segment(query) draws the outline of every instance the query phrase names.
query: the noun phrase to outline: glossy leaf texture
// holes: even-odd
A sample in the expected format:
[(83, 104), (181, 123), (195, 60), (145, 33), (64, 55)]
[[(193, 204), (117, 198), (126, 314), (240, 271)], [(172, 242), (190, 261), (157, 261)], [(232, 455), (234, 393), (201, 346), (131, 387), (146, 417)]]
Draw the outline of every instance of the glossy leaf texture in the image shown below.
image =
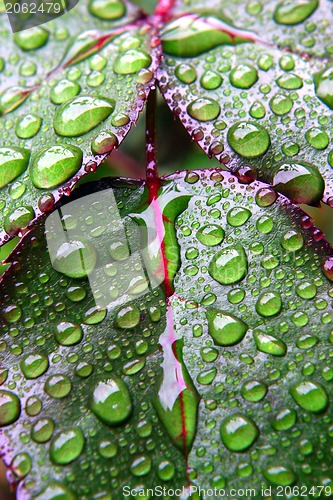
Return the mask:
[(329, 27), (333, 7), (331, 1), (245, 2), (227, 2), (220, 0), (205, 6), (205, 2), (176, 2), (175, 19), (171, 19), (162, 29), (162, 45), (165, 56), (158, 75), (160, 88), (174, 114), (179, 118), (193, 139), (198, 142), (207, 154), (216, 157), (233, 172), (252, 169), (259, 179), (270, 184), (294, 202), (317, 205), (321, 199), (332, 205), (333, 170), (332, 129), (332, 35)]
[[(0, 104), (2, 137), (0, 153), (1, 225), (10, 237), (35, 217), (50, 209), (63, 194), (69, 194), (76, 181), (86, 173), (95, 170), (108, 153), (118, 146), (136, 121), (154, 81), (157, 59), (156, 50), (151, 48), (154, 32), (142, 19), (142, 13), (130, 3), (119, 0), (112, 2), (93, 0), (89, 2), (80, 2), (76, 7), (56, 21), (12, 35), (5, 12), (1, 15), (2, 29), (1, 89)], [(6, 237), (3, 231), (0, 236)]]
[[(102, 225), (107, 209), (92, 203), (91, 216), (81, 221), (83, 210), (77, 212), (79, 233), (99, 255), (92, 267), (99, 265), (110, 292), (110, 307), (96, 310), (87, 278), (75, 276), (73, 261), (59, 263), (57, 272), (51, 265), (46, 246), (42, 219), (24, 238), (10, 258), (12, 263), (2, 282), (2, 315), (0, 408), (2, 451), (12, 479), (19, 482), (18, 498), (65, 499), (120, 498), (124, 485), (142, 492), (157, 486), (179, 488), (188, 485), (215, 488), (255, 488), (260, 499), (261, 486), (320, 485), (333, 489), (330, 475), (332, 438), (331, 410), (332, 390), (332, 249), (302, 211), (260, 181), (241, 185), (232, 174), (222, 171), (195, 171), (179, 174), (152, 183), (106, 180), (87, 191), (102, 196), (104, 190), (112, 188), (129, 242), (134, 234), (133, 248), (113, 243), (108, 250), (110, 261), (105, 265), (98, 252), (110, 238), (111, 227)], [(137, 228), (148, 245), (142, 256), (149, 282), (136, 278), (126, 293), (118, 294), (126, 268), (141, 273), (130, 261), (140, 251)], [(98, 229), (90, 227), (99, 210)], [(160, 252), (160, 266), (156, 257), (156, 247)], [(40, 266), (36, 274), (36, 255)], [(175, 225), (175, 233), (166, 227)]]

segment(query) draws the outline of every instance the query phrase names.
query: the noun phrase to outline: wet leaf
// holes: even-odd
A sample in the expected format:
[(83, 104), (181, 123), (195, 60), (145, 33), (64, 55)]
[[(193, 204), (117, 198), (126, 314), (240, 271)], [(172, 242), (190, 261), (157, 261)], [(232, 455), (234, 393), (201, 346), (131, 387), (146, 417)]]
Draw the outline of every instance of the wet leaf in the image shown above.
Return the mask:
[[(26, 235), (10, 258), (12, 263), (3, 278), (2, 291), (0, 420), (4, 459), (10, 467), (12, 481), (19, 483), (18, 498), (95, 498), (124, 495), (124, 485), (137, 491), (162, 486), (182, 488), (190, 484), (204, 488), (254, 488), (260, 493), (261, 487), (293, 485), (333, 487), (329, 472), (331, 460), (327, 450), (331, 445), (330, 405), (333, 374), (329, 361), (332, 349), (332, 277), (329, 273), (333, 252), (302, 211), (261, 183), (241, 184), (228, 172), (196, 171), (146, 183), (105, 180), (93, 186), (86, 185), (71, 201), (76, 204), (77, 224), (70, 216), (70, 203), (61, 207), (67, 232), (76, 228), (86, 247), (94, 245), (98, 258), (95, 263), (110, 294), (108, 308), (96, 308), (97, 295), (91, 270), (88, 277), (70, 277), (77, 263), (73, 253), (70, 267), (52, 268), (44, 234), (44, 216), (36, 228)], [(151, 235), (154, 228), (163, 270), (157, 287), (155, 259), (151, 273), (148, 267), (151, 251), (141, 254), (149, 288), (131, 287), (117, 296), (114, 289), (123, 290), (123, 281), (133, 277), (133, 269), (139, 270), (140, 235)], [(174, 220), (176, 237), (169, 239), (165, 229), (170, 219)], [(153, 216), (138, 225), (139, 215), (151, 208)], [(103, 222), (118, 210), (121, 218), (103, 227)], [(102, 205), (111, 189), (117, 205)], [(167, 251), (172, 252), (177, 272), (168, 267)], [(86, 215), (88, 196), (99, 196), (89, 206), (90, 216)], [(50, 238), (51, 224), (46, 221), (46, 236)]]

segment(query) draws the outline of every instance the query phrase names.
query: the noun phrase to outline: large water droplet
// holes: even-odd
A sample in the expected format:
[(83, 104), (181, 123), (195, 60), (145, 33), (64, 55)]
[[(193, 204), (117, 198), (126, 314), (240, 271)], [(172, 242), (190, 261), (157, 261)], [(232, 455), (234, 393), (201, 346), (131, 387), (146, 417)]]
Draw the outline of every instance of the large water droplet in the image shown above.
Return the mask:
[(89, 5), (88, 3), (88, 8), (91, 14), (101, 19), (110, 20), (116, 20), (124, 16), (126, 12), (126, 8), (122, 0), (90, 0)]
[(95, 248), (87, 241), (77, 240), (63, 243), (57, 250), (56, 257), (52, 263), (54, 269), (59, 272), (73, 278), (82, 278), (88, 276), (94, 270), (97, 260), (97, 254)]
[(250, 402), (257, 402), (262, 400), (265, 396), (267, 392), (267, 386), (262, 382), (255, 380), (250, 380), (243, 385), (241, 391), (242, 397), (246, 400)]
[(237, 88), (248, 89), (255, 84), (258, 79), (258, 74), (256, 69), (250, 65), (242, 64), (237, 66), (231, 71), (229, 76), (230, 82), (233, 86)]
[(270, 145), (270, 137), (265, 128), (258, 124), (253, 122), (238, 122), (228, 129), (227, 139), (229, 144), (234, 151), (245, 158), (251, 158), (263, 155), (268, 149)]
[(33, 379), (37, 378), (47, 371), (49, 366), (49, 362), (48, 357), (44, 354), (38, 353), (30, 354), (24, 357), (20, 364), (22, 371), (24, 375), (27, 379)]
[(316, 94), (319, 99), (332, 109), (333, 109), (333, 65), (331, 64), (322, 71), (314, 75), (314, 79)]
[(204, 121), (202, 122), (213, 120), (217, 118), (220, 113), (220, 106), (217, 101), (209, 98), (199, 98), (194, 101), (188, 105), (187, 110), (188, 114), (193, 118), (199, 121)]
[(317, 204), (321, 199), (323, 195), (325, 187), (325, 183), (318, 169), (314, 166), (306, 162), (300, 162), (296, 163), (284, 163), (277, 167), (272, 183), (276, 190), (286, 196), (294, 203), (301, 204)]
[(255, 340), (258, 350), (264, 353), (276, 356), (284, 356), (287, 351), (287, 347), (285, 343), (279, 339), (273, 336), (263, 332), (259, 330), (253, 332), (253, 336)]
[(239, 343), (243, 339), (249, 327), (243, 321), (236, 317), (223, 311), (207, 310), (206, 315), (208, 322), (208, 330), (216, 345), (225, 346), (233, 345)]
[(127, 387), (121, 379), (117, 378), (109, 378), (105, 380), (98, 382), (94, 389), (91, 404), (91, 410), (101, 421), (107, 425), (112, 426), (122, 424), (130, 415), (132, 411), (132, 401)]
[(116, 324), (119, 328), (123, 328), (130, 329), (135, 327), (139, 324), (140, 320), (140, 311), (135, 306), (129, 305), (119, 310), (116, 316), (115, 320)]
[(229, 416), (222, 421), (220, 432), (223, 444), (231, 451), (240, 452), (246, 450), (252, 445), (259, 435), (259, 430), (253, 421), (247, 416), (240, 414), (235, 414)]
[(50, 97), (51, 101), (55, 104), (62, 104), (69, 100), (74, 98), (81, 90), (80, 85), (76, 82), (65, 79), (58, 81), (55, 86), (51, 88)]
[(284, 0), (278, 4), (274, 12), (274, 19), (277, 23), (287, 25), (295, 25), (301, 23), (311, 15), (317, 8), (319, 4), (319, 0)]
[(255, 38), (253, 33), (236, 29), (232, 25), (212, 16), (205, 16), (199, 17), (191, 14), (186, 16), (181, 17), (166, 24), (162, 31), (162, 44), (164, 52), (171, 55), (183, 57), (194, 57), (220, 45), (235, 45), (246, 42), (252, 42)]
[(110, 152), (115, 148), (118, 146), (118, 140), (116, 136), (112, 133), (101, 131), (91, 142), (91, 148), (93, 153), (96, 154), (104, 154)]
[(299, 406), (304, 409), (311, 412), (320, 412), (326, 409), (328, 402), (328, 398), (327, 394), (325, 390), (319, 383), (309, 380), (305, 380), (298, 383), (291, 387), (290, 390), (291, 395)]
[(264, 476), (267, 480), (276, 485), (283, 486), (288, 486), (293, 484), (296, 480), (296, 476), (294, 472), (291, 468), (285, 466), (279, 465), (275, 465), (270, 467), (263, 471)]
[(243, 279), (247, 272), (247, 265), (248, 267), (247, 257), (244, 248), (239, 244), (222, 249), (214, 256), (209, 265), (209, 273), (211, 277), (223, 285), (227, 285), (235, 283)]
[(115, 60), (113, 68), (116, 74), (133, 74), (139, 72), (142, 68), (147, 68), (151, 65), (152, 59), (148, 53), (141, 49), (129, 49), (124, 53), (120, 54)]
[(9, 391), (5, 390), (0, 390), (0, 426), (5, 426), (13, 423), (19, 418), (21, 410), (20, 400), (15, 394)]
[(58, 433), (53, 439), (50, 446), (50, 457), (53, 463), (61, 465), (67, 464), (73, 461), (78, 458), (81, 454), (83, 450), (85, 442), (85, 439), (82, 430), (78, 427), (77, 427)]
[(303, 87), (303, 80), (299, 77), (296, 75), (292, 73), (285, 73), (276, 80), (276, 82), (280, 88), (282, 88), (288, 90), (295, 90), (299, 89)]
[(72, 385), (70, 379), (66, 376), (60, 374), (58, 375), (54, 375), (48, 378), (45, 383), (44, 388), (45, 392), (50, 396), (54, 398), (59, 399), (66, 397), (70, 393)]
[(288, 96), (286, 96), (282, 94), (278, 94), (273, 97), (272, 98), (269, 103), (271, 109), (276, 115), (281, 116), (289, 113), (291, 110), (293, 106), (293, 100)]
[(82, 340), (83, 335), (83, 331), (81, 326), (68, 322), (61, 322), (56, 326), (56, 330), (55, 337), (58, 343), (65, 346), (69, 346), (74, 345), (78, 343)]
[(80, 96), (69, 101), (60, 106), (56, 111), (53, 124), (55, 132), (59, 135), (67, 137), (75, 137), (83, 135), (93, 129), (109, 116), (114, 111), (115, 102), (111, 99), (99, 97)]
[(6, 216), (4, 220), (4, 228), (7, 233), (11, 235), (17, 234), (21, 229), (26, 227), (33, 219), (35, 215), (33, 208), (29, 206), (22, 206), (17, 208), (11, 213)]
[(284, 409), (279, 411), (274, 420), (272, 423), (273, 428), (278, 431), (282, 431), (287, 430), (294, 426), (295, 422), (296, 424), (297, 415), (295, 410), (287, 408)]
[(0, 148), (0, 189), (4, 187), (25, 171), (28, 165), (30, 156), (30, 151), (26, 149), (12, 147), (10, 148)]
[(48, 147), (39, 152), (33, 161), (30, 172), (31, 179), (34, 185), (38, 188), (53, 188), (67, 181), (71, 176), (75, 174), (80, 167), (82, 162), (82, 151), (77, 147), (70, 145), (64, 146), (56, 146)]
[(277, 315), (281, 311), (282, 305), (282, 301), (280, 293), (276, 292), (265, 292), (260, 295), (257, 301), (256, 306), (256, 310), (261, 316), (265, 317), (269, 317)]
[(42, 122), (42, 118), (34, 114), (27, 114), (18, 120), (15, 130), (16, 135), (20, 138), (24, 139), (28, 139), (35, 136), (38, 132), (41, 126)]
[(49, 36), (49, 32), (42, 27), (35, 27), (28, 29), (14, 34), (14, 41), (21, 49), (26, 51), (30, 50), (34, 50), (40, 48), (46, 44), (48, 40)]
[(219, 226), (212, 224), (207, 225), (203, 226), (198, 230), (196, 234), (197, 238), (203, 245), (208, 246), (215, 246), (219, 244), (223, 241), (224, 237), (224, 230)]
[(53, 420), (49, 418), (44, 418), (37, 420), (37, 421), (33, 426), (31, 432), (31, 436), (34, 441), (38, 443), (44, 443), (48, 441), (52, 436), (54, 429), (55, 426)]
[(238, 227), (244, 225), (252, 215), (251, 211), (245, 208), (241, 207), (233, 207), (227, 214), (227, 220), (230, 225), (234, 227)]

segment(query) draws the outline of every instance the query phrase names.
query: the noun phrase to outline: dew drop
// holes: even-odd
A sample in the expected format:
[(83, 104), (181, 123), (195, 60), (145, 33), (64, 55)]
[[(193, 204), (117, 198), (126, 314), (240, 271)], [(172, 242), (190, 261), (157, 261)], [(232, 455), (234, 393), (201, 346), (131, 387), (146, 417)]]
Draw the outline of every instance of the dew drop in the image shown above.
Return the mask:
[(259, 207), (266, 207), (271, 206), (275, 202), (277, 198), (277, 194), (276, 193), (273, 189), (269, 188), (261, 188), (257, 191), (256, 198), (256, 202)]
[(97, 260), (97, 254), (95, 248), (87, 241), (80, 240), (64, 242), (57, 250), (56, 256), (52, 264), (53, 268), (57, 271), (71, 278), (83, 278), (89, 275), (94, 270)]
[(32, 465), (30, 456), (26, 453), (18, 453), (13, 459), (10, 466), (11, 471), (14, 473), (17, 478), (22, 479), (27, 476), (31, 469)]
[(323, 102), (331, 109), (333, 109), (333, 65), (330, 65), (320, 72), (315, 74), (314, 77), (315, 89), (317, 97)]
[(303, 87), (303, 82), (301, 78), (296, 75), (292, 73), (285, 73), (276, 80), (276, 82), (279, 87), (283, 89), (290, 90), (295, 90), (299, 89)]
[(21, 206), (16, 209), (11, 213), (6, 216), (4, 220), (4, 228), (7, 233), (11, 235), (17, 234), (21, 229), (26, 227), (34, 218), (35, 214), (33, 208), (29, 206)]
[(317, 8), (319, 4), (319, 0), (284, 0), (278, 4), (274, 12), (273, 16), (275, 21), (280, 24), (289, 25), (295, 25), (301, 23), (310, 16)]
[(67, 487), (56, 481), (51, 481), (48, 485), (40, 494), (35, 497), (36, 500), (77, 500), (77, 497)]
[(74, 98), (78, 94), (80, 93), (81, 89), (80, 85), (76, 82), (65, 79), (58, 81), (55, 86), (51, 88), (50, 97), (51, 101), (55, 104), (62, 104), (69, 100)]
[(288, 486), (293, 484), (297, 479), (294, 471), (290, 468), (280, 465), (275, 465), (270, 467), (263, 471), (263, 474), (266, 479), (272, 483), (279, 486)]
[(203, 74), (200, 80), (200, 83), (203, 88), (207, 90), (214, 90), (220, 87), (223, 81), (223, 79), (220, 74), (216, 72), (211, 70), (206, 70)]
[(271, 109), (276, 115), (281, 116), (288, 114), (291, 110), (293, 106), (293, 102), (291, 98), (282, 94), (278, 94), (273, 97), (272, 98), (269, 103)]
[(259, 430), (253, 421), (248, 417), (241, 414), (235, 414), (229, 416), (222, 421), (220, 429), (221, 438), (223, 443), (230, 451), (241, 452), (249, 448), (259, 436)]
[(45, 148), (39, 152), (33, 161), (30, 172), (31, 179), (34, 185), (38, 188), (53, 188), (67, 181), (71, 176), (75, 174), (80, 167), (82, 162), (82, 151), (77, 147), (70, 145), (64, 146), (54, 146)]
[(265, 396), (267, 392), (267, 386), (262, 382), (255, 380), (251, 380), (247, 382), (242, 386), (241, 391), (242, 397), (246, 400), (250, 402), (257, 402), (262, 400)]
[(282, 308), (282, 301), (280, 293), (276, 292), (265, 292), (260, 295), (257, 301), (256, 306), (256, 310), (261, 316), (266, 317), (270, 317), (279, 314)]
[(332, 257), (328, 257), (323, 263), (322, 266), (322, 270), (324, 274), (327, 278), (328, 279), (333, 282), (333, 259)]
[(108, 20), (115, 20), (119, 19), (125, 15), (126, 9), (125, 5), (122, 0), (90, 0), (88, 7), (90, 13), (96, 17), (101, 19)]
[(52, 439), (50, 447), (50, 457), (53, 463), (60, 465), (64, 465), (69, 463), (73, 461), (78, 458), (81, 454), (83, 450), (85, 442), (85, 439), (82, 430), (78, 427), (77, 427), (64, 431), (62, 431), (59, 433)]
[(25, 405), (25, 409), (26, 413), (30, 416), (35, 416), (39, 414), (42, 408), (42, 403), (40, 399), (34, 396), (30, 396), (27, 400)]
[(53, 420), (49, 418), (44, 418), (37, 420), (37, 421), (33, 426), (31, 432), (31, 436), (34, 441), (38, 443), (44, 443), (48, 441), (49, 441), (52, 436), (54, 429), (55, 426)]
[(59, 399), (66, 397), (70, 393), (72, 385), (70, 380), (67, 376), (61, 375), (53, 375), (46, 380), (44, 387), (45, 392), (50, 396), (54, 398)]
[(303, 246), (304, 242), (302, 234), (294, 230), (290, 230), (288, 231), (282, 235), (281, 240), (281, 246), (286, 250), (290, 252), (294, 252), (300, 250)]
[(140, 312), (135, 306), (129, 305), (125, 307), (124, 307), (117, 312), (115, 320), (116, 325), (120, 328), (130, 329), (134, 328), (139, 324), (140, 320)]
[(82, 340), (83, 335), (83, 331), (81, 325), (76, 325), (72, 323), (66, 322), (61, 322), (56, 326), (56, 330), (55, 337), (57, 341), (60, 345), (69, 346), (74, 345), (78, 343)]
[(49, 362), (48, 357), (44, 354), (38, 353), (30, 354), (24, 357), (20, 364), (22, 372), (27, 379), (33, 379), (37, 378), (46, 372), (49, 366)]
[(38, 49), (42, 47), (47, 43), (49, 36), (49, 32), (45, 29), (41, 27), (32, 27), (34, 28), (27, 29), (14, 34), (14, 41), (21, 49), (25, 51)]
[(252, 158), (263, 155), (268, 149), (270, 145), (270, 137), (265, 128), (258, 124), (253, 122), (238, 122), (228, 129), (227, 139), (229, 144), (234, 151), (245, 158)]
[(19, 148), (13, 147), (8, 148), (0, 148), (0, 189), (6, 186), (17, 177), (25, 171), (28, 165), (30, 156), (30, 151), (26, 149)]
[(14, 110), (22, 104), (29, 96), (31, 91), (29, 89), (17, 86), (13, 86), (4, 90), (0, 95), (0, 115), (3, 115), (9, 113)]
[(104, 154), (110, 152), (118, 146), (118, 140), (116, 136), (112, 133), (101, 131), (91, 142), (91, 148), (93, 154)]
[(258, 79), (258, 74), (256, 69), (252, 66), (244, 64), (240, 64), (231, 71), (229, 76), (230, 82), (234, 87), (244, 89), (248, 89), (254, 85)]
[(130, 415), (133, 408), (130, 394), (126, 385), (121, 379), (109, 377), (111, 378), (98, 382), (94, 389), (91, 404), (91, 410), (97, 417), (100, 420), (107, 425), (112, 426), (122, 424)]
[(199, 241), (204, 245), (209, 247), (219, 245), (223, 241), (224, 237), (224, 230), (219, 226), (212, 224), (208, 224), (203, 226), (197, 231), (196, 236)]
[(121, 54), (116, 58), (113, 68), (116, 74), (124, 74), (124, 75), (137, 73), (144, 68), (148, 68), (151, 64), (152, 60), (148, 53), (141, 49), (130, 49), (125, 52)]
[(59, 107), (57, 109), (54, 116), (54, 130), (58, 135), (68, 137), (77, 137), (85, 134), (94, 128), (107, 118), (114, 111), (115, 102), (111, 99), (99, 97), (81, 96), (66, 102)]
[(206, 315), (208, 322), (208, 332), (213, 339), (215, 344), (221, 346), (228, 346), (238, 344), (244, 337), (248, 329), (248, 325), (237, 317), (223, 311), (207, 310)]
[(330, 140), (326, 132), (323, 130), (319, 128), (314, 127), (306, 131), (306, 138), (309, 144), (313, 147), (318, 150), (322, 150), (326, 149), (328, 145)]
[(295, 422), (296, 424), (297, 415), (296, 411), (292, 409), (286, 408), (281, 410), (280, 410), (275, 417), (275, 418), (272, 423), (273, 428), (278, 431), (282, 431), (287, 430), (294, 426)]
[(287, 353), (287, 348), (286, 344), (282, 341), (273, 336), (263, 332), (259, 330), (253, 332), (253, 336), (255, 340), (258, 350), (264, 353), (276, 356), (283, 356)]
[(290, 393), (298, 405), (305, 410), (312, 412), (321, 412), (325, 410), (328, 404), (328, 398), (327, 394), (325, 390), (319, 383), (308, 380), (304, 380), (294, 385), (290, 388)]
[(210, 276), (222, 285), (227, 285), (235, 283), (243, 279), (247, 272), (248, 263), (246, 254), (244, 248), (239, 244), (222, 249), (214, 256), (209, 265), (209, 272)]
[(163, 481), (169, 481), (174, 477), (175, 471), (175, 466), (172, 461), (166, 460), (162, 460), (158, 465), (157, 470), (157, 474), (159, 478)]
[(290, 199), (293, 203), (300, 204), (317, 204), (321, 199), (323, 195), (325, 187), (325, 183), (318, 169), (314, 166), (305, 162), (300, 162), (296, 163), (284, 163), (277, 167), (272, 183), (276, 190)]
[(203, 121), (204, 122), (213, 120), (217, 118), (220, 113), (220, 106), (217, 101), (209, 98), (199, 98), (194, 101), (188, 105), (187, 110), (188, 114), (193, 118), (199, 121)]
[(15, 132), (18, 137), (22, 139), (28, 139), (34, 137), (38, 132), (41, 126), (42, 122), (42, 118), (37, 115), (33, 114), (27, 114), (18, 120), (16, 124)]
[(9, 391), (5, 390), (0, 390), (0, 427), (12, 424), (19, 418), (21, 411), (21, 407), (19, 398), (13, 393)]
[(233, 207), (227, 214), (227, 220), (230, 225), (234, 227), (239, 227), (243, 225), (248, 221), (252, 214), (251, 211), (245, 208), (239, 207)]
[(130, 470), (134, 476), (139, 477), (147, 475), (150, 472), (151, 468), (151, 460), (149, 456), (148, 456), (143, 455), (136, 458), (135, 458), (130, 467)]
[(178, 79), (182, 82), (188, 84), (192, 83), (196, 80), (197, 76), (197, 73), (195, 67), (189, 64), (183, 63), (179, 65), (175, 68), (175, 73)]

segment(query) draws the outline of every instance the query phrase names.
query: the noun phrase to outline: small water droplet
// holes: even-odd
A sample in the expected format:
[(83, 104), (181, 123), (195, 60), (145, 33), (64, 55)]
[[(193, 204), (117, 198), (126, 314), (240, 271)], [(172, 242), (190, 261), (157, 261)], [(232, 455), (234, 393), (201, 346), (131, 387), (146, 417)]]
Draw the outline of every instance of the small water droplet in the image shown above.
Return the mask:
[(60, 483), (55, 481), (51, 481), (47, 486), (40, 494), (35, 497), (36, 500), (78, 500), (75, 494), (65, 486)]
[(96, 17), (107, 20), (117, 20), (124, 16), (126, 12), (126, 7), (122, 0), (90, 0), (88, 7), (90, 13)]
[(227, 139), (229, 144), (234, 151), (245, 158), (252, 158), (263, 155), (268, 149), (270, 145), (270, 137), (265, 128), (258, 124), (253, 122), (238, 122), (228, 129)]
[(257, 191), (256, 196), (256, 202), (259, 207), (267, 207), (272, 205), (276, 200), (278, 195), (276, 193), (273, 189), (269, 188), (261, 188)]
[(193, 118), (199, 121), (210, 121), (216, 119), (220, 113), (220, 106), (217, 101), (209, 98), (199, 98), (194, 101), (188, 105), (187, 110), (188, 114)]
[(322, 269), (324, 274), (327, 278), (328, 279), (333, 282), (333, 259), (331, 256), (324, 261), (322, 265)]
[(229, 78), (232, 85), (237, 88), (248, 89), (254, 85), (258, 79), (258, 75), (257, 71), (252, 65), (240, 64), (231, 70)]
[(313, 127), (311, 129), (307, 130), (306, 134), (306, 138), (309, 144), (313, 147), (318, 150), (322, 150), (326, 149), (330, 141), (329, 137), (325, 131), (319, 128)]
[(122, 424), (131, 414), (133, 407), (130, 394), (126, 385), (120, 378), (111, 378), (98, 382), (94, 389), (91, 404), (91, 410), (97, 417), (100, 420), (107, 425), (112, 426)]
[(119, 310), (116, 316), (115, 321), (116, 325), (120, 328), (124, 328), (129, 329), (134, 328), (139, 324), (140, 320), (140, 312), (135, 306), (129, 305)]
[(31, 469), (32, 465), (30, 456), (26, 453), (18, 453), (13, 459), (10, 466), (11, 471), (13, 472), (16, 477), (17, 478), (21, 480), (22, 479), (27, 476)]
[(283, 89), (290, 90), (295, 90), (299, 89), (303, 87), (303, 80), (299, 77), (296, 75), (292, 73), (286, 73), (276, 79), (276, 82), (279, 87)]
[(305, 380), (298, 383), (294, 385), (290, 388), (290, 393), (298, 405), (305, 410), (312, 412), (321, 412), (325, 410), (328, 404), (328, 398), (327, 394), (325, 390), (319, 383), (309, 380)]
[(259, 436), (259, 430), (253, 421), (247, 416), (240, 414), (235, 414), (229, 416), (222, 421), (220, 431), (222, 442), (230, 451), (241, 452), (249, 448)]
[(223, 311), (209, 310), (205, 313), (208, 320), (208, 331), (216, 345), (225, 346), (235, 345), (243, 339), (248, 329), (248, 325), (235, 316)]
[(272, 423), (273, 428), (278, 431), (282, 431), (287, 430), (294, 426), (295, 422), (296, 424), (297, 415), (296, 411), (292, 409), (286, 408), (281, 410), (280, 410), (275, 417), (275, 418)]
[(134, 476), (139, 477), (143, 476), (149, 473), (151, 469), (151, 460), (149, 456), (143, 455), (136, 458), (135, 458), (130, 467), (130, 470)]
[(169, 460), (162, 460), (158, 465), (157, 470), (157, 474), (159, 478), (163, 481), (169, 481), (174, 477), (175, 471), (175, 465)]
[(79, 426), (65, 431), (62, 431), (59, 433), (52, 439), (50, 447), (50, 457), (53, 463), (60, 465), (64, 465), (69, 463), (73, 461), (78, 458), (81, 454), (84, 448), (85, 440), (83, 433)]

